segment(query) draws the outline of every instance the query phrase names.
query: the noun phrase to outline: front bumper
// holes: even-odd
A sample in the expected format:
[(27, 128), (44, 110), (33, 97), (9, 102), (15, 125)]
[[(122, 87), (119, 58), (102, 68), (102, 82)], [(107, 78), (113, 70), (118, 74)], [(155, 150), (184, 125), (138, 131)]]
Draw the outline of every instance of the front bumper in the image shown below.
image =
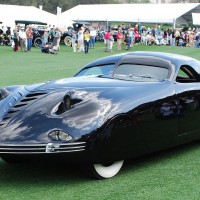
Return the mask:
[(25, 155), (32, 154), (50, 154), (63, 153), (76, 152), (85, 151), (86, 145), (86, 143), (84, 142), (75, 142), (73, 143), (56, 143), (38, 144), (0, 144), (0, 154), (27, 154)]

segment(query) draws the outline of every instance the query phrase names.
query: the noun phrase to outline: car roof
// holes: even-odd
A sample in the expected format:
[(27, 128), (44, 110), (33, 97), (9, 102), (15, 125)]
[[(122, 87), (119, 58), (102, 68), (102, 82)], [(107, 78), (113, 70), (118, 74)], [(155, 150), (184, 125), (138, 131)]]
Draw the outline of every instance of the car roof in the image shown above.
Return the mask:
[(190, 57), (176, 54), (168, 53), (159, 52), (141, 51), (137, 51), (135, 52), (131, 52), (118, 54), (101, 58), (91, 62), (86, 65), (85, 67), (88, 67), (96, 65), (100, 65), (108, 63), (116, 63), (120, 60), (125, 56), (127, 55), (144, 56), (148, 56), (161, 58), (173, 62), (171, 63), (176, 63), (177, 61), (181, 61), (185, 60), (186, 61), (193, 60), (198, 61)]
[(187, 56), (176, 54), (170, 53), (160, 52), (144, 51), (139, 51), (137, 52), (132, 52), (129, 54), (139, 55), (152, 56), (162, 58), (170, 61), (173, 62), (181, 60), (187, 60), (185, 61), (194, 60), (196, 59)]
[[(134, 59), (143, 57), (144, 59), (149, 58), (149, 57), (154, 58), (155, 62), (154, 62), (156, 65), (157, 60), (160, 59), (167, 61), (175, 65), (175, 69), (177, 67), (176, 64), (178, 63), (182, 63), (186, 64), (190, 62), (192, 63), (192, 61), (198, 63), (199, 67), (200, 66), (200, 62), (197, 60), (193, 58), (187, 56), (170, 53), (161, 52), (143, 51), (136, 51), (134, 52), (130, 52), (117, 54), (101, 58), (93, 61), (84, 66), (79, 72), (74, 75), (76, 76), (81, 71), (87, 68), (95, 66), (100, 66), (110, 64), (117, 65), (122, 59), (125, 63), (126, 62), (126, 58), (129, 59), (130, 59), (131, 56)], [(199, 73), (200, 71), (200, 69), (195, 68)]]

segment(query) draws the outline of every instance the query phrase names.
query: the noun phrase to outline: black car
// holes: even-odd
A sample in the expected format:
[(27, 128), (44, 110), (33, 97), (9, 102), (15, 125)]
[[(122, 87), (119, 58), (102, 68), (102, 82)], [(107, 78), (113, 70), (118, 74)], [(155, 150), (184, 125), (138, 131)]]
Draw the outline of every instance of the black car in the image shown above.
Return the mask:
[[(51, 159), (59, 158), (69, 162), (79, 162), (84, 163), (90, 176), (98, 179), (111, 177), (118, 173), (125, 160), (180, 145), (200, 138), (199, 112), (200, 108), (200, 62), (192, 58), (180, 55), (157, 52), (131, 52), (107, 57), (92, 62), (80, 71), (75, 77), (25, 86), (9, 86), (1, 89), (0, 112), (0, 157), (7, 162), (11, 162), (22, 159), (46, 158)], [(82, 72), (93, 69), (98, 67), (101, 73), (86, 74)], [(102, 69), (106, 66), (110, 66), (105, 71)]]
[(39, 29), (34, 27), (33, 30), (33, 41), (32, 39), (33, 46), (38, 47), (40, 47), (42, 43), (43, 39), (42, 39), (44, 32), (45, 29), (47, 25), (48, 24), (43, 22), (37, 21), (21, 20), (15, 20), (15, 24), (21, 26), (25, 27), (25, 28), (29, 25), (34, 25), (34, 26), (36, 25), (42, 27)]

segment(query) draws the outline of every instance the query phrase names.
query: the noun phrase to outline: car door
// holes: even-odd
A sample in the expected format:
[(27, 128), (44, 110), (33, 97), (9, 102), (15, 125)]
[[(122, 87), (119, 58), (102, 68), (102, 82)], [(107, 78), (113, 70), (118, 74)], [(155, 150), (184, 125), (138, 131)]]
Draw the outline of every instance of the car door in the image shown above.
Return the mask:
[[(154, 100), (152, 100), (145, 104), (143, 104), (137, 109), (138, 111), (137, 123), (139, 127), (143, 140), (147, 147), (150, 152), (153, 152), (171, 147), (177, 145), (177, 138), (178, 140), (177, 131), (177, 107), (175, 99), (175, 93), (173, 83), (166, 81), (165, 83), (161, 83), (153, 92), (150, 87), (149, 92), (154, 94), (153, 96)], [(146, 95), (148, 93), (146, 90)]]
[(177, 125), (178, 129), (179, 142), (182, 143), (189, 141), (191, 141), (197, 138), (200, 138), (200, 81), (199, 76), (196, 72), (191, 66), (187, 65), (184, 65), (180, 67), (176, 81), (174, 87), (175, 87), (176, 97), (176, 101), (178, 109), (178, 121)]

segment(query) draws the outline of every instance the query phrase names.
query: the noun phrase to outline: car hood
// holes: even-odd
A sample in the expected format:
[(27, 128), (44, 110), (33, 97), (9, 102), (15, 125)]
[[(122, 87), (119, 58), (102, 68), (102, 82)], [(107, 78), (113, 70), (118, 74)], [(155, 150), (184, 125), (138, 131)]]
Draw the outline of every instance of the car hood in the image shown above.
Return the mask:
[[(77, 141), (91, 133), (102, 128), (112, 119), (116, 116), (131, 113), (141, 105), (145, 105), (149, 102), (153, 102), (164, 98), (168, 95), (173, 95), (173, 85), (161, 82), (144, 82), (122, 81), (113, 79), (103, 78), (82, 77), (80, 78), (72, 78), (55, 81), (51, 81), (26, 87), (22, 86), (14, 91), (0, 102), (0, 142), (5, 143), (10, 143), (21, 142), (28, 143), (33, 142), (46, 143), (51, 142), (48, 136), (49, 132), (53, 130), (61, 130), (71, 135)], [(66, 95), (71, 99), (71, 109), (60, 113), (57, 112), (62, 104), (63, 100)]]

